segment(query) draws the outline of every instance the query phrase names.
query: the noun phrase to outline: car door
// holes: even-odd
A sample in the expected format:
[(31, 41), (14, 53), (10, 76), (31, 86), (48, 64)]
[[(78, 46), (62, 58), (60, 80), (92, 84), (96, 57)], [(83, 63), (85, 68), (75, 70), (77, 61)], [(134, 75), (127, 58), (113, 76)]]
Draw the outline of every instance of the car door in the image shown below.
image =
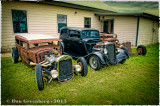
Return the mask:
[(70, 45), (68, 46), (70, 46), (70, 50), (71, 50), (75, 53), (80, 56), (82, 56), (86, 55), (86, 53), (83, 42), (81, 38), (80, 32), (75, 30), (69, 30), (69, 41)]
[(27, 46), (28, 44), (26, 42), (20, 41), (20, 49), (19, 49), (21, 56), (20, 54), (22, 62), (27, 63), (25, 64), (29, 64), (29, 61), (27, 51)]
[(61, 30), (60, 35), (60, 39), (64, 42), (65, 48), (64, 47), (65, 51), (65, 53), (68, 49), (70, 44), (69, 42), (69, 38), (68, 29), (66, 28), (62, 29)]

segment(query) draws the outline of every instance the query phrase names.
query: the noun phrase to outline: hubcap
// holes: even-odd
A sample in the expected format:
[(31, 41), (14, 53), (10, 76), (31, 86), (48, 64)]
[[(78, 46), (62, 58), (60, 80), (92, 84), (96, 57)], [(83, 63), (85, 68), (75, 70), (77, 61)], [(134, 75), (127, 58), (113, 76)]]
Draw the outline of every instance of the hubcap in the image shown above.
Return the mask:
[(97, 59), (96, 58), (92, 56), (89, 60), (89, 63), (92, 68), (95, 69), (97, 68)]
[(142, 48), (138, 48), (138, 54), (142, 54), (143, 51)]
[(82, 72), (83, 68), (83, 66), (81, 62), (78, 62), (78, 63), (81, 67), (81, 68), (80, 72)]

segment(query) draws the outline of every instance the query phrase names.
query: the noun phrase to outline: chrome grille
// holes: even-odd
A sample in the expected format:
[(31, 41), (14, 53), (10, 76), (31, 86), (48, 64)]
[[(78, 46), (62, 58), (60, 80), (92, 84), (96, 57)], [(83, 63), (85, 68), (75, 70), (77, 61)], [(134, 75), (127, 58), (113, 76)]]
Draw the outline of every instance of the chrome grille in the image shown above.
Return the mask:
[(71, 75), (73, 74), (72, 71), (72, 60), (70, 59), (66, 59), (68, 60), (63, 60), (59, 61), (59, 80), (62, 80), (67, 79), (73, 76)]

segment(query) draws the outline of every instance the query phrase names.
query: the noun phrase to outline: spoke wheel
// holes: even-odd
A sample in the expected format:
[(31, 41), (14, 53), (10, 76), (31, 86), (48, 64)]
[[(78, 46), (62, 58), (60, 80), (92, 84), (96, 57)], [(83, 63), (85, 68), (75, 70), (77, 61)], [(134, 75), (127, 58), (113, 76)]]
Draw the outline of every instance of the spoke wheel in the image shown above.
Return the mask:
[(99, 58), (96, 56), (94, 55), (89, 58), (89, 63), (92, 69), (96, 70), (100, 70), (102, 68), (102, 64), (100, 62)]

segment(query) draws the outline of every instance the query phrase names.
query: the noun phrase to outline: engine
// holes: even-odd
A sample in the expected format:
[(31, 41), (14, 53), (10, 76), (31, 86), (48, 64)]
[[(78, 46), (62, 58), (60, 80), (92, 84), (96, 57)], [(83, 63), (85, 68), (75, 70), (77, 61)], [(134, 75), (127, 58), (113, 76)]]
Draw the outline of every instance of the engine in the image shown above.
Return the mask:
[(57, 60), (55, 59), (59, 57), (55, 55), (51, 55), (49, 56), (45, 55), (45, 61), (51, 63), (53, 63)]
[(54, 63), (59, 56), (61, 55), (56, 48), (53, 48), (52, 52), (51, 52), (47, 55), (45, 55), (45, 61), (49, 63)]

